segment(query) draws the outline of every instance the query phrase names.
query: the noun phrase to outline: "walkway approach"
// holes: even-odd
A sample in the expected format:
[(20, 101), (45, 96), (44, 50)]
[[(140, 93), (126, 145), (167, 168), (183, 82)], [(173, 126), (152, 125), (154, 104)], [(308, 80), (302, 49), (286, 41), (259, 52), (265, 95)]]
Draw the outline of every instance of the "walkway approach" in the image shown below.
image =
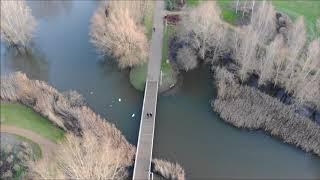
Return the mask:
[[(153, 143), (154, 133), (156, 113), (157, 100), (159, 79), (161, 62), (162, 58), (163, 30), (163, 22), (164, 2), (165, 1), (161, 0), (156, 1), (154, 19), (153, 18), (154, 26), (155, 30), (152, 35), (150, 52), (149, 56), (149, 60), (147, 78), (145, 87), (145, 91), (140, 125), (139, 135), (137, 148), (134, 169), (133, 176), (133, 180), (146, 180), (150, 179), (151, 173), (151, 166)], [(147, 117), (147, 113), (152, 113), (152, 117)]]

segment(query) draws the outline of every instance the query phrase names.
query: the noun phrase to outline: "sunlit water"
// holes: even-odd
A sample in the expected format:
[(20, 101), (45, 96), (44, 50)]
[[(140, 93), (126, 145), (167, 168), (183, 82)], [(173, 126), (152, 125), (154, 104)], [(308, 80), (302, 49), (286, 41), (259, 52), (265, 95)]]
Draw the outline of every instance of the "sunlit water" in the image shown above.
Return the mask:
[[(154, 145), (154, 157), (159, 157), (178, 162), (185, 168), (188, 178), (255, 178), (271, 178), (275, 179), (282, 178), (320, 178), (320, 158), (304, 152), (290, 145), (286, 145), (262, 132), (252, 132), (237, 129), (223, 122), (212, 110), (210, 103), (214, 93), (213, 83), (207, 67), (201, 67), (200, 69), (184, 74), (183, 84), (179, 91), (173, 96), (159, 96), (157, 111), (156, 127)], [(85, 96), (90, 107), (117, 126), (131, 143), (136, 144), (137, 140), (141, 109), (143, 97), (143, 93), (137, 91), (130, 85), (127, 71), (120, 71), (115, 63), (100, 56), (90, 42), (89, 33), (90, 18), (98, 5), (98, 1), (30, 1), (29, 3), (39, 23), (34, 42), (33, 53), (26, 57), (17, 57), (1, 44), (1, 75), (16, 71), (24, 71), (30, 78), (45, 80), (62, 92), (71, 89), (76, 90)]]

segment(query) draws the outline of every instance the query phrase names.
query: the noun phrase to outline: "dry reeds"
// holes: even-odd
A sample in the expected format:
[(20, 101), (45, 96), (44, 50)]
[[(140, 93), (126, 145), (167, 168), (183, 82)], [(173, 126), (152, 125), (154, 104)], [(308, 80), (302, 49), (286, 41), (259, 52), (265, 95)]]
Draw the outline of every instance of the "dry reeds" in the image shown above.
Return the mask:
[(171, 163), (167, 161), (159, 159), (153, 159), (152, 164), (153, 162), (153, 167), (152, 171), (157, 174), (158, 174), (166, 179), (175, 180), (185, 180), (185, 172), (183, 168), (177, 163)]
[(217, 81), (217, 88), (218, 92), (217, 99), (214, 100), (213, 105), (214, 110), (219, 113), (222, 119), (231, 124), (238, 127), (253, 129), (262, 129), (290, 144), (294, 144), (307, 152), (312, 152), (320, 156), (320, 126), (314, 122), (296, 113), (293, 105), (285, 105), (278, 100), (251, 87), (240, 85), (238, 81), (233, 74), (223, 69), (217, 68), (215, 72), (215, 76)]
[(108, 143), (115, 149), (126, 151), (122, 155), (123, 159), (126, 161), (128, 166), (132, 164), (135, 151), (135, 148), (130, 144), (127, 141), (120, 131), (112, 124), (109, 123), (86, 106), (81, 104), (75, 106), (74, 102), (70, 101), (55, 89), (42, 81), (28, 79), (26, 75), (18, 72), (5, 77), (1, 78), (1, 94), (0, 98), (2, 101), (15, 102), (19, 102), (32, 108), (43, 116), (48, 118), (51, 122), (61, 128), (78, 136), (82, 136), (85, 131), (94, 134), (98, 139), (104, 140), (105, 137), (109, 139)]

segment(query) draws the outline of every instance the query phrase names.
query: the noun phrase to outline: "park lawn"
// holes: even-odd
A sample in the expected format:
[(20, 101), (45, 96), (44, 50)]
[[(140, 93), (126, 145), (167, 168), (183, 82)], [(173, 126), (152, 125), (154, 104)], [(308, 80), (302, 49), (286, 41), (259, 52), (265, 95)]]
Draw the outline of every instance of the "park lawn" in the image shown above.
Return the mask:
[[(309, 35), (312, 40), (314, 37), (318, 37), (320, 36), (320, 32), (316, 29), (316, 22), (319, 17), (320, 19), (320, 1), (318, 0), (272, 0), (273, 4), (277, 10), (278, 10), (287, 14), (293, 19), (295, 19), (300, 16), (304, 16)], [(241, 17), (241, 15), (235, 13), (234, 9), (232, 9), (232, 3), (233, 3), (237, 2), (234, 0), (219, 0), (218, 3), (220, 7), (222, 12), (222, 16), (225, 21), (231, 24), (235, 24), (237, 21), (237, 19)], [(202, 0), (186, 0), (187, 6), (192, 7), (198, 5)]]
[(199, 5), (201, 1), (204, 1), (202, 0), (186, 0), (186, 3), (188, 7), (191, 7)]
[(311, 38), (318, 37), (320, 36), (320, 32), (316, 30), (316, 22), (319, 17), (320, 19), (320, 1), (318, 0), (307, 0), (289, 1), (291, 2), (280, 0), (273, 0), (273, 3), (278, 10), (287, 14), (292, 18), (295, 19), (300, 16), (304, 16), (305, 22), (308, 28), (308, 32)]
[(176, 31), (174, 26), (170, 25), (167, 25), (166, 29), (164, 30), (163, 43), (162, 55), (161, 74), (161, 81), (169, 86), (176, 83), (177, 80), (176, 79), (174, 71), (169, 61), (169, 42), (171, 37), (175, 35)]
[(57, 142), (62, 139), (63, 139), (64, 135), (65, 132), (61, 129), (57, 127), (48, 120), (41, 116), (30, 108), (20, 104), (16, 103), (13, 104), (9, 103), (1, 103), (1, 124), (13, 126), (20, 128), (26, 129), (34, 132), (38, 134), (55, 142)]
[(223, 20), (231, 24), (235, 25), (238, 19), (239, 18), (241, 17), (240, 13), (238, 14), (236, 13), (232, 7), (232, 2), (233, 4), (234, 0), (219, 0), (218, 3), (219, 7), (220, 6)]
[(130, 76), (129, 74), (130, 81), (134, 88), (140, 91), (143, 91), (145, 87), (145, 85), (147, 74), (148, 63), (143, 63), (145, 64), (141, 65), (135, 67), (130, 70)]

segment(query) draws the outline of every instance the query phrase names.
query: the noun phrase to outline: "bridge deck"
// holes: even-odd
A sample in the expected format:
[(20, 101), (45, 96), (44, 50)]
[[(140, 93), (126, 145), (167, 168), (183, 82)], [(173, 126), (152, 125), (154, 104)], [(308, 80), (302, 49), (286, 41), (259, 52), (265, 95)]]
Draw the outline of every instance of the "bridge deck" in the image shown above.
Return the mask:
[[(159, 79), (161, 62), (162, 58), (163, 23), (163, 19), (164, 1), (156, 1), (155, 12), (153, 22), (154, 22), (155, 32), (153, 32), (151, 42), (148, 68), (147, 81), (145, 87), (145, 91), (143, 104), (141, 118), (139, 134), (135, 163), (133, 175), (133, 180), (147, 180), (150, 178), (151, 166), (153, 143), (154, 133), (156, 112), (158, 89), (158, 83)], [(147, 117), (146, 114), (148, 113), (152, 113), (152, 117)]]

